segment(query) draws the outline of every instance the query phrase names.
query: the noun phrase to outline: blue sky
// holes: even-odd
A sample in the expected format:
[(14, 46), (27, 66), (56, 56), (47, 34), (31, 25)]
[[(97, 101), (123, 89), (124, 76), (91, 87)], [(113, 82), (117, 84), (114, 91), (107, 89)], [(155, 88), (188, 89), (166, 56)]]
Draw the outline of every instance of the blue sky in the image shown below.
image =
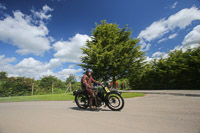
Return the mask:
[(136, 38), (140, 38), (140, 42), (141, 50), (146, 52), (147, 60), (151, 60), (154, 58), (160, 58), (160, 56), (167, 58), (168, 52), (180, 49), (185, 50), (188, 48), (193, 48), (199, 46), (200, 42), (200, 0), (156, 0), (152, 1), (146, 0), (98, 0), (33, 0), (22, 0), (18, 1), (10, 0), (0, 0), (0, 71), (7, 71), (9, 76), (24, 76), (37, 79), (47, 75), (53, 75), (63, 80), (65, 80), (71, 73), (81, 77), (83, 71), (77, 64), (81, 62), (79, 58), (82, 54), (80, 48), (84, 46), (87, 39), (90, 39), (92, 28), (95, 28), (95, 23), (100, 23), (102, 19), (110, 23), (117, 23), (122, 29), (126, 24), (133, 29), (132, 37)]

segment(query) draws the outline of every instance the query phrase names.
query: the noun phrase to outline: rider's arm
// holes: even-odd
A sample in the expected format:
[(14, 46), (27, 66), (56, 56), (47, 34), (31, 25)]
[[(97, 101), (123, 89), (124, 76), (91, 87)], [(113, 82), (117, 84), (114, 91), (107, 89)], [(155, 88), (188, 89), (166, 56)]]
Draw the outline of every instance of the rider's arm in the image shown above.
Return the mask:
[(91, 75), (92, 82), (100, 85), (102, 84), (98, 82), (99, 81), (94, 80), (92, 76)]

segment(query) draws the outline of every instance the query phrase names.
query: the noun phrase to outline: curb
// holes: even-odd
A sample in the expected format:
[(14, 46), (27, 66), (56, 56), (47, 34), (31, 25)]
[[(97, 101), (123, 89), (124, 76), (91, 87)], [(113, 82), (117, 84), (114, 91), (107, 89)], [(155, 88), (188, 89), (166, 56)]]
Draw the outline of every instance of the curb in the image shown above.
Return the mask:
[[(189, 94), (177, 93), (173, 93), (159, 92), (148, 92), (144, 91), (146, 92), (140, 91), (138, 91), (138, 93), (151, 94), (156, 94), (169, 95), (182, 96), (187, 96), (196, 97), (200, 97), (200, 94)], [(122, 92), (129, 92), (127, 91), (119, 91)], [(134, 91), (133, 90), (133, 92), (134, 92)], [(137, 91), (136, 92), (137, 94)]]

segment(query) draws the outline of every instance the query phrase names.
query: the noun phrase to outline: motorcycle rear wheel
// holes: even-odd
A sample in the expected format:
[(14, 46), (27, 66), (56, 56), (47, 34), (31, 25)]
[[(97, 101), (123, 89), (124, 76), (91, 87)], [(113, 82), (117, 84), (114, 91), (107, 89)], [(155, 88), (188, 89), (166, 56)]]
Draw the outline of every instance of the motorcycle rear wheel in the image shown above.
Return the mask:
[(83, 93), (80, 93), (75, 96), (75, 101), (77, 105), (80, 109), (86, 109), (89, 105), (89, 99), (87, 95)]

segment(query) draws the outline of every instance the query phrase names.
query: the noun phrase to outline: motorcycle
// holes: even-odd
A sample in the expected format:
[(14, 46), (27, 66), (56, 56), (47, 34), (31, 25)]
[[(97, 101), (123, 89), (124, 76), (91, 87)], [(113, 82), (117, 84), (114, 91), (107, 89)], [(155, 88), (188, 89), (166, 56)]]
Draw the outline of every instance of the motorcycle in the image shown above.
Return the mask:
[[(115, 111), (119, 111), (123, 109), (125, 102), (124, 104), (124, 100), (120, 93), (115, 89), (108, 89), (108, 87), (107, 87), (101, 86), (103, 87), (98, 87), (94, 89), (91, 90), (93, 90), (95, 95), (94, 96), (92, 102), (93, 100), (93, 105), (97, 107), (100, 107), (104, 105), (111, 109), (111, 110)], [(75, 102), (77, 106), (81, 109), (87, 109), (89, 106), (89, 94), (86, 92), (82, 90), (77, 90), (73, 92), (73, 94), (75, 97)]]

